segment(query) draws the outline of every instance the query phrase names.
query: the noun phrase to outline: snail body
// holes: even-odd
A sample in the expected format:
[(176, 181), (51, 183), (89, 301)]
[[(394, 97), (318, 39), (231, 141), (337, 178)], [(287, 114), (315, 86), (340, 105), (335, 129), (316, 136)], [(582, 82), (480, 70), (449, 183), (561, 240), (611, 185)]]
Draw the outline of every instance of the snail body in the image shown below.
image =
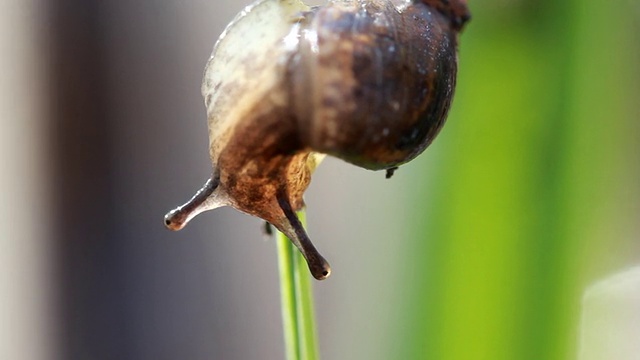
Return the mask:
[(443, 125), (452, 99), (456, 80), (458, 34), (468, 17), (465, 0), (437, 0), (405, 1), (395, 4), (387, 0), (333, 0), (323, 6), (312, 8), (297, 0), (261, 0), (242, 11), (220, 37), (206, 66), (202, 89), (207, 111), (213, 176), (189, 202), (166, 215), (165, 225), (177, 231), (199, 212), (223, 206), (229, 206), (266, 220), (288, 236), (305, 256), (315, 279), (325, 279), (330, 273), (329, 265), (315, 249), (295, 214), (304, 206), (302, 196), (310, 181), (311, 174), (324, 154), (335, 156), (355, 165), (372, 170), (394, 169), (419, 155), (433, 140)]

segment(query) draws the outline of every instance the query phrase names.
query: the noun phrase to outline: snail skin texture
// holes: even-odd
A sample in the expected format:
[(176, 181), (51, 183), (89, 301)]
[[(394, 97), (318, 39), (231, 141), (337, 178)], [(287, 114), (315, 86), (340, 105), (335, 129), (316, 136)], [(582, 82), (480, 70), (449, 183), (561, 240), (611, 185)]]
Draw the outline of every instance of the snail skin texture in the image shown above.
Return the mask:
[(172, 230), (179, 230), (198, 213), (223, 206), (231, 206), (242, 212), (264, 219), (289, 237), (306, 259), (312, 275), (321, 281), (330, 275), (330, 266), (314, 247), (295, 213), (304, 207), (303, 194), (310, 182), (311, 173), (325, 154), (337, 157), (355, 165), (372, 170), (387, 170), (388, 177), (400, 165), (413, 159), (429, 145), (443, 125), (452, 99), (456, 79), (458, 34), (469, 17), (465, 0), (424, 0), (393, 2), (386, 0), (336, 0), (319, 7), (310, 7), (297, 0), (261, 0), (244, 9), (221, 35), (206, 66), (202, 88), (207, 110), (213, 175), (191, 200), (165, 215), (165, 225)]

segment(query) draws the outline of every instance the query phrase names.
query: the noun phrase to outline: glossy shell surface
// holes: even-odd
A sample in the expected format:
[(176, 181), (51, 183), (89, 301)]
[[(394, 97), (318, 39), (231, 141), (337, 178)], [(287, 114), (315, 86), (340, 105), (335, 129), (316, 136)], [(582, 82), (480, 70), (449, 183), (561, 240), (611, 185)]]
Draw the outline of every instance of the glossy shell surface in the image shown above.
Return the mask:
[[(287, 151), (312, 151), (326, 153), (365, 168), (377, 170), (393, 167), (413, 159), (429, 145), (443, 125), (453, 95), (457, 66), (456, 44), (457, 34), (446, 17), (423, 3), (403, 3), (397, 6), (388, 1), (341, 0), (329, 2), (326, 6), (311, 8), (298, 1), (265, 0), (258, 3), (245, 11), (231, 24), (218, 44), (207, 67), (203, 84), (203, 93), (208, 110), (212, 160), (216, 163), (229, 138), (239, 131), (260, 131), (267, 137), (281, 136), (273, 142), (288, 142)], [(259, 121), (264, 129), (245, 127), (241, 123)], [(278, 118), (278, 124), (270, 124), (266, 117)]]

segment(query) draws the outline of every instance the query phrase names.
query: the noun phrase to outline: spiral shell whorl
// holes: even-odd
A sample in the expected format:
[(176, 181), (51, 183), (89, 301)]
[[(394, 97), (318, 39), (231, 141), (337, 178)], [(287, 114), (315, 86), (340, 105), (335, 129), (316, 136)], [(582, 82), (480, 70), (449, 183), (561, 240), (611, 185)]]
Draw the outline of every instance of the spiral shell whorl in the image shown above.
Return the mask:
[(288, 71), (291, 75), (290, 98), (293, 104), (302, 142), (315, 151), (326, 153), (362, 167), (375, 170), (393, 167), (413, 159), (431, 142), (443, 124), (453, 93), (457, 66), (456, 49), (456, 33), (450, 28), (448, 19), (420, 2), (404, 8), (401, 13), (388, 1), (343, 0), (309, 13), (305, 18), (297, 54), (290, 62)]

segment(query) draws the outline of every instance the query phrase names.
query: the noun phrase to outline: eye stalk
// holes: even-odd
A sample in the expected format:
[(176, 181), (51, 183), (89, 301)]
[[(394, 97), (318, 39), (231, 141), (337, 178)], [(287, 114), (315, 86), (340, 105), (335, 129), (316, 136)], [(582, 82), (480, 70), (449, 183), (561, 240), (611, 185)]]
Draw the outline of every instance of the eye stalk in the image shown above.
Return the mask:
[(199, 189), (192, 198), (184, 204), (172, 210), (165, 215), (164, 220), (165, 227), (173, 231), (181, 230), (189, 221), (197, 215), (205, 211), (211, 210), (225, 205), (225, 202), (220, 195), (220, 193), (216, 193), (220, 183), (219, 175), (216, 175), (207, 181), (200, 190)]

